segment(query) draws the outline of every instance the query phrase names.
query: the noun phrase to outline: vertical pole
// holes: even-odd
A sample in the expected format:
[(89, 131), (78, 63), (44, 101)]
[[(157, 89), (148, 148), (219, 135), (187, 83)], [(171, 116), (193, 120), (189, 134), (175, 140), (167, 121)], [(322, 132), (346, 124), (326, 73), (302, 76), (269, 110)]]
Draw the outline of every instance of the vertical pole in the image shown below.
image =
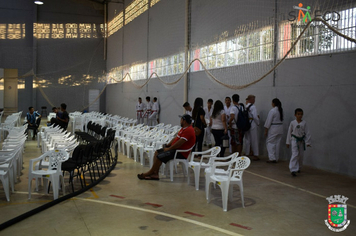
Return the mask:
[[(33, 45), (33, 63), (32, 61), (33, 74), (32, 85), (33, 83), (34, 82), (38, 82), (36, 81), (37, 67), (37, 37), (34, 37), (32, 33)], [(37, 94), (38, 88), (35, 88), (36, 89), (32, 89), (31, 94), (32, 92), (31, 106), (33, 106), (38, 107), (36, 103), (37, 101)], [(36, 4), (32, 4), (34, 5), (33, 16), (33, 22), (36, 23), (37, 23), (38, 19), (38, 5)], [(32, 30), (31, 32), (34, 32), (34, 28), (33, 30), (34, 24), (32, 24)], [(33, 85), (30, 86), (33, 88)], [(38, 85), (36, 86), (38, 87)], [(36, 33), (37, 35), (37, 32)]]
[[(122, 69), (121, 68), (122, 78), (123, 78), (125, 74), (124, 73), (124, 64), (125, 66), (124, 61), (124, 39), (125, 23), (125, 3), (123, 2), (122, 4), (123, 8), (122, 6), (123, 12), (123, 18), (122, 35), (122, 58), (121, 67)], [(124, 90), (124, 83), (121, 83), (121, 87), (122, 91), (121, 92), (125, 91)]]
[(107, 11), (108, 5), (106, 1), (104, 1), (104, 50), (103, 55), (104, 53), (104, 58), (102, 59), (107, 60), (107, 41), (108, 33), (107, 16)]
[[(184, 67), (185, 71), (188, 67), (189, 63), (189, 45), (190, 27), (190, 16), (189, 18), (190, 12), (190, 0), (186, 0), (185, 9), (185, 69)], [(183, 98), (183, 102), (187, 102), (188, 100), (188, 86), (189, 82), (188, 77), (188, 72), (184, 77), (184, 86), (183, 90), (184, 92)]]
[[(149, 23), (150, 23), (149, 21), (150, 17), (149, 19), (150, 13), (149, 15), (150, 9), (150, 2), (152, 1), (148, 0), (147, 5), (148, 3), (147, 16), (147, 52), (146, 69), (146, 75), (148, 80), (150, 74), (149, 73), (149, 63), (150, 65), (149, 58)], [(146, 84), (146, 91), (148, 94), (148, 84)]]
[[(278, 46), (278, 30), (279, 32), (278, 25), (278, 18), (277, 20), (278, 14), (278, 9), (277, 0), (275, 0), (275, 5), (274, 24), (274, 65), (272, 66), (275, 66), (277, 62)], [(273, 87), (275, 87), (276, 74), (276, 70), (274, 70), (273, 73)]]

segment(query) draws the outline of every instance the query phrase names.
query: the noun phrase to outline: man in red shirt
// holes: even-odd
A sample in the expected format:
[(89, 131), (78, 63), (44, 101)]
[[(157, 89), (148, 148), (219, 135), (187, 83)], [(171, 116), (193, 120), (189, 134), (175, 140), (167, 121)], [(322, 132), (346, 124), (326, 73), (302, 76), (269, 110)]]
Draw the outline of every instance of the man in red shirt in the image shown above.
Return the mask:
[[(195, 134), (194, 129), (191, 124), (192, 120), (191, 115), (186, 114), (181, 117), (181, 128), (176, 137), (171, 140), (165, 147), (156, 151), (154, 157), (154, 162), (152, 168), (148, 172), (137, 175), (139, 179), (144, 180), (159, 180), (159, 174), (158, 176), (159, 169), (162, 163), (166, 163), (174, 158), (175, 153), (177, 149), (184, 150), (192, 148), (196, 141), (196, 137)], [(187, 159), (190, 153), (190, 151), (182, 153), (178, 153), (176, 157), (178, 159)]]

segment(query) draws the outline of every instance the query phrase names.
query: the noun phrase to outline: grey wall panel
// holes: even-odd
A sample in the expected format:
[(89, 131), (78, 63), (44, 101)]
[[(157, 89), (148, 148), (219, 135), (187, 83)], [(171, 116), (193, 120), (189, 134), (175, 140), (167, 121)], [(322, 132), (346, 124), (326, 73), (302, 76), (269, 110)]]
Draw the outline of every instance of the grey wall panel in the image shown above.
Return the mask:
[[(110, 71), (110, 69), (123, 65), (123, 60), (122, 62), (123, 57), (122, 52), (123, 54), (123, 30), (122, 28), (107, 38), (107, 58), (106, 65), (107, 71)], [(109, 3), (108, 8), (108, 22), (109, 22), (121, 12), (123, 11), (123, 4), (113, 3)]]
[(165, 0), (161, 1), (152, 7), (149, 11), (149, 60), (150, 60), (170, 55), (177, 54), (177, 52), (184, 52), (185, 32), (185, 0)]
[(274, 1), (270, 0), (264, 1), (260, 1), (254, 0), (250, 1), (238, 0), (226, 0), (222, 1), (210, 0), (194, 0), (191, 4), (191, 41), (192, 47), (199, 45), (205, 45), (213, 41), (217, 41), (223, 32), (227, 31), (229, 36), (233, 36), (238, 26), (247, 24), (253, 21), (264, 21), (274, 16)]
[(147, 29), (148, 25), (147, 22), (148, 16), (148, 12), (146, 11), (128, 24), (124, 26), (124, 58), (123, 65), (128, 64), (140, 62), (147, 62)]
[(107, 41), (107, 61), (106, 65), (107, 71), (110, 71), (110, 69), (123, 65), (123, 38), (123, 31), (119, 30), (108, 38)]

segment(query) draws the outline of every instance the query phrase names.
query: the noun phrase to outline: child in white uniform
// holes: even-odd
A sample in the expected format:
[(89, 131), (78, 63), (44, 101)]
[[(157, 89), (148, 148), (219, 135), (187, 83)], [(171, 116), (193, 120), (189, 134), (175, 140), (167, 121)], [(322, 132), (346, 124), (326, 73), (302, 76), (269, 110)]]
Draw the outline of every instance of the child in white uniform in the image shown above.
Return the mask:
[(296, 119), (291, 122), (288, 129), (287, 140), (286, 139), (287, 149), (291, 144), (292, 155), (290, 161), (289, 168), (292, 176), (296, 176), (296, 172), (300, 173), (300, 169), (302, 165), (305, 146), (311, 147), (311, 136), (306, 122), (302, 120), (303, 115), (303, 111), (300, 107), (295, 110), (295, 115)]

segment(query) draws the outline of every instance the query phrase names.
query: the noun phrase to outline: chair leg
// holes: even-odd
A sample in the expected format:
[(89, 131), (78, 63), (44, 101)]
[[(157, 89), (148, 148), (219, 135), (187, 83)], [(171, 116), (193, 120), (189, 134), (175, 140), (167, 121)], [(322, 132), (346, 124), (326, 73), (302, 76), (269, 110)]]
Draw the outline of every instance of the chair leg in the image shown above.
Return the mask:
[(199, 186), (200, 172), (200, 166), (194, 166), (193, 171), (194, 171), (195, 185), (196, 190), (199, 190)]
[(173, 183), (173, 176), (174, 164), (175, 164), (174, 160), (170, 160), (172, 161), (169, 161), (170, 175), (170, 179)]
[(207, 172), (205, 175), (205, 186), (206, 198), (209, 202), (209, 196), (210, 180), (210, 176)]
[(210, 187), (211, 183), (210, 182), (210, 178), (208, 183), (207, 181), (206, 184), (206, 188), (205, 192), (206, 190), (206, 195), (207, 203), (210, 203), (211, 197), (211, 191)]
[(59, 180), (56, 176), (52, 175), (51, 180), (52, 184), (53, 196), (54, 200), (58, 199), (58, 194), (59, 188), (58, 183), (59, 185)]
[(3, 184), (3, 186), (5, 194), (7, 201), (10, 201), (10, 194), (9, 181), (9, 177), (7, 173), (6, 175), (0, 176), (1, 180), (1, 181)]
[(244, 197), (243, 188), (243, 184), (241, 181), (239, 185), (240, 189), (240, 192), (242, 204), (242, 207), (245, 208), (244, 203)]
[(229, 192), (228, 194), (229, 188), (229, 184), (227, 182), (223, 182), (217, 185), (221, 186), (220, 187), (222, 195), (223, 211), (227, 211), (228, 199)]

